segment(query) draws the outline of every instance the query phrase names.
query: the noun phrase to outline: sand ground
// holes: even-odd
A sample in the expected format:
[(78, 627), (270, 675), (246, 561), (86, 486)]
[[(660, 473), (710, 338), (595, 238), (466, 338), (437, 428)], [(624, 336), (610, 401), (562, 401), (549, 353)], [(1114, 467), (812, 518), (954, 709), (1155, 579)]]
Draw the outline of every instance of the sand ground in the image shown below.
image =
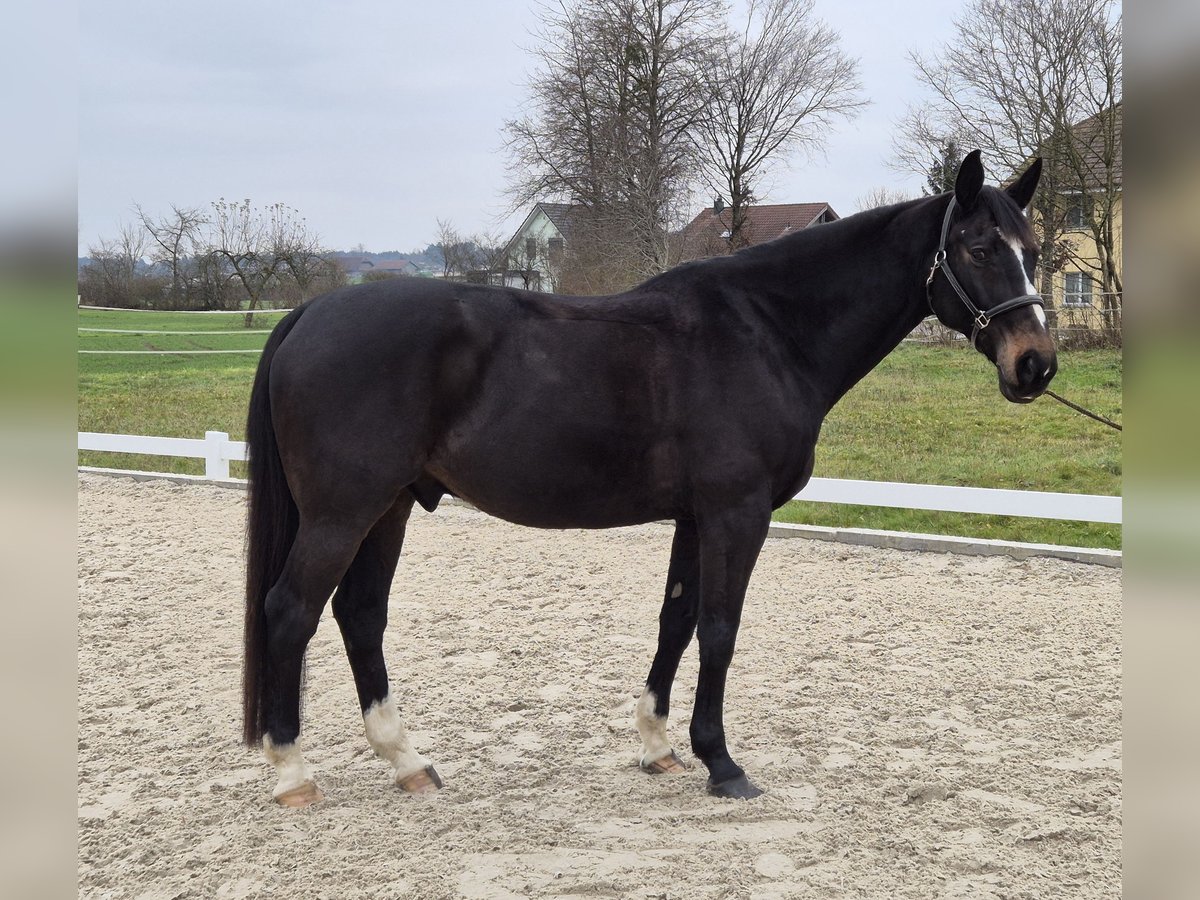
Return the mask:
[[(391, 787), (386, 765), (368, 749), (340, 637), (328, 611), (309, 650), (304, 743), (327, 800), (304, 811), (283, 810), (271, 802), (272, 771), (238, 736), (244, 494), (233, 490), (82, 475), (79, 494), (79, 872), (81, 896), (94, 898), (807, 897), (999, 898), (1118, 897), (1121, 871), (1121, 590), (1119, 570), (1058, 561), (963, 557), (770, 538), (755, 571), (729, 684), (726, 719), (732, 753), (768, 794), (752, 803), (710, 799), (701, 767), (675, 778), (646, 776), (637, 769), (632, 710), (651, 660), (672, 531), (663, 523), (606, 532), (543, 532), (518, 528), (456, 505), (414, 516), (392, 596), (386, 647), (393, 687), (418, 748), (434, 760), (447, 785), (436, 798), (410, 798)], [(697, 671), (694, 642), (680, 670), (670, 730), (682, 757), (692, 760), (685, 738)]]

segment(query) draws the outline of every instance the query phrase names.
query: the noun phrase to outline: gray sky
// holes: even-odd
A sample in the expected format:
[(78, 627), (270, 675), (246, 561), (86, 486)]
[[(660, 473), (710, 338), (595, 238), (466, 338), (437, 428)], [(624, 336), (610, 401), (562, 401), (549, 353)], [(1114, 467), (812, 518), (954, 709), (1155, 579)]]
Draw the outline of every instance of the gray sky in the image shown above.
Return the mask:
[[(529, 70), (533, 0), (426, 0), (420, 3), (361, 0), (324, 4), (262, 0), (176, 0), (172, 3), (111, 0), (80, 7), (79, 252), (132, 218), (135, 201), (157, 214), (171, 206), (205, 206), (220, 197), (263, 205), (278, 201), (298, 208), (331, 248), (410, 251), (436, 240), (436, 219), (450, 219), (462, 233), (494, 231), (507, 238), (522, 216), (504, 216), (505, 157), (501, 149), (503, 122), (519, 113)], [(841, 33), (845, 51), (860, 59), (864, 92), (873, 104), (833, 134), (822, 157), (798, 159), (775, 175), (767, 202), (830, 202), (842, 215), (854, 212), (858, 198), (880, 185), (919, 193), (919, 181), (888, 170), (893, 124), (921, 93), (905, 55), (946, 40), (963, 0), (817, 0), (817, 13)]]

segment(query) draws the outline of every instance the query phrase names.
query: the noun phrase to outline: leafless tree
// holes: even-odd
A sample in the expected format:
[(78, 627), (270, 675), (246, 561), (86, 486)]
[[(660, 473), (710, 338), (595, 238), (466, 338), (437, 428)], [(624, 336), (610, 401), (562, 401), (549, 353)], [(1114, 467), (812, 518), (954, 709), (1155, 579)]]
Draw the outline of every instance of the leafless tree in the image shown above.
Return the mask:
[[(294, 304), (307, 297), (319, 278), (336, 279), (335, 267), (298, 211), (281, 203), (272, 204), (262, 209), (253, 206), (249, 198), (238, 203), (222, 199), (212, 204), (207, 255), (218, 264), (210, 267), (210, 273), (236, 283), (244, 294), (247, 312), (245, 320), (247, 328), (253, 323), (253, 314), (269, 291), (274, 288), (280, 301)], [(297, 290), (288, 291), (289, 283)]]
[(150, 239), (152, 246), (151, 259), (170, 270), (170, 281), (167, 292), (168, 301), (171, 308), (186, 308), (191, 305), (190, 298), (193, 277), (195, 273), (202, 228), (209, 222), (202, 210), (195, 208), (183, 208), (172, 205), (171, 214), (156, 218), (146, 211), (140, 204), (135, 204), (135, 209), (138, 219)]
[[(1095, 266), (1105, 297), (1119, 307), (1122, 288), (1113, 222), (1121, 191), (1122, 16), (1117, 0), (971, 0), (955, 22), (954, 38), (932, 55), (911, 55), (919, 78), (932, 89), (934, 100), (927, 107), (911, 110), (901, 130), (906, 134), (898, 149), (900, 158), (921, 159), (923, 174), (930, 158), (920, 147), (953, 136), (964, 147), (980, 147), (1007, 172), (1021, 171), (1032, 156), (1044, 156), (1046, 163), (1033, 211), (1043, 242), (1042, 290), (1049, 295), (1053, 273), (1075, 254), (1077, 263)], [(1083, 259), (1065, 233), (1080, 210), (1098, 251), (1098, 259)]]
[(857, 211), (863, 211), (904, 202), (914, 199), (905, 192), (883, 186), (872, 189), (857, 199), (856, 205)]
[(486, 281), (503, 268), (504, 245), (496, 235), (488, 233), (483, 234), (463, 235), (458, 231), (450, 220), (437, 219), (437, 244), (443, 257), (443, 278), (455, 280)]
[(115, 238), (102, 238), (99, 243), (88, 247), (89, 262), (80, 275), (79, 294), (91, 305), (122, 307), (155, 307), (160, 305), (163, 291), (162, 280), (151, 277), (145, 270), (145, 258), (147, 250), (147, 236), (140, 224), (122, 223)]
[(443, 263), (443, 277), (449, 279), (465, 277), (466, 272), (472, 268), (473, 261), (472, 256), (466, 243), (458, 231), (450, 220), (437, 219), (437, 245), (441, 252)]
[(731, 249), (745, 245), (746, 207), (751, 204), (766, 172), (790, 153), (820, 149), (834, 120), (852, 118), (865, 103), (861, 96), (856, 62), (841, 51), (839, 34), (814, 15), (814, 0), (751, 0), (743, 28), (728, 34), (723, 48), (709, 57), (708, 88), (711, 97), (706, 114), (701, 120), (700, 143), (705, 173), (712, 187), (729, 198)]
[(707, 105), (705, 72), (708, 58), (717, 46), (722, 5), (711, 0), (565, 0), (541, 7), (539, 43), (534, 52), (538, 67), (529, 85), (530, 97), (528, 114), (505, 125), (510, 160), (510, 196), (515, 206), (556, 196), (579, 204), (587, 210), (587, 227), (572, 239), (577, 245), (589, 230), (620, 240), (624, 246), (615, 249), (611, 260), (624, 259), (633, 270), (621, 276), (633, 281), (667, 268), (672, 261), (667, 235), (683, 214), (680, 196), (687, 193), (698, 172), (697, 127)]

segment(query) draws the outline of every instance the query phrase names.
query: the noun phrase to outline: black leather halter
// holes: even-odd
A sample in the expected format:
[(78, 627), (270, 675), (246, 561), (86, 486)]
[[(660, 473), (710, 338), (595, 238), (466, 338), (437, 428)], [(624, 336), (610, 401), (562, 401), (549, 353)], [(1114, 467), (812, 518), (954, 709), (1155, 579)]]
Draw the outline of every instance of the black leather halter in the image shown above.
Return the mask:
[(926, 282), (927, 298), (932, 313), (937, 316), (932, 303), (932, 285), (938, 270), (942, 271), (950, 285), (958, 295), (973, 317), (974, 327), (971, 336), (972, 348), (976, 347), (976, 340), (979, 332), (987, 328), (993, 318), (1001, 314), (1019, 308), (1036, 304), (1044, 308), (1044, 300), (1041, 294), (1026, 294), (1002, 302), (982, 312), (971, 300), (953, 273), (947, 261), (946, 245), (953, 211), (957, 200), (951, 195), (942, 226), (939, 246)]

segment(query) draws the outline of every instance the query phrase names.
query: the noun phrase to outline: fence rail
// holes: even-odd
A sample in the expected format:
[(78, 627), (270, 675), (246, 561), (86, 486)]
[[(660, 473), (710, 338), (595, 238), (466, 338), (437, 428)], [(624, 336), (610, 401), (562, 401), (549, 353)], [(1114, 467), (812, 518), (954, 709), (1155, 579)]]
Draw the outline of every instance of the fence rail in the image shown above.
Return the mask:
[(245, 442), (230, 440), (228, 433), (207, 430), (204, 439), (193, 439), (83, 432), (78, 432), (78, 450), (201, 459), (205, 461), (205, 479), (230, 479), (230, 462), (247, 460), (247, 451)]
[[(817, 478), (813, 478), (795, 500), (937, 511), (1121, 524), (1123, 512), (1122, 497), (1065, 493), (1024, 491), (971, 487)], [(203, 439), (191, 439), (79, 432), (78, 450), (191, 458), (205, 460), (205, 479), (230, 479), (230, 462), (247, 460), (246, 443), (231, 440), (226, 432), (208, 431)]]

